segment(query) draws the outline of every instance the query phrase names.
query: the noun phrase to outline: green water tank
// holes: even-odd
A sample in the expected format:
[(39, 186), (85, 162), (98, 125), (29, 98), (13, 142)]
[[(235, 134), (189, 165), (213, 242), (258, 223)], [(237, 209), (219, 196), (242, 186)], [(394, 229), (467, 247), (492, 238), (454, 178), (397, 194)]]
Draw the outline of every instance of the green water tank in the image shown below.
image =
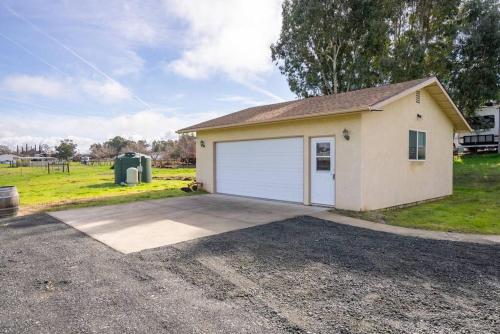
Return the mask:
[(132, 152), (127, 152), (129, 153), (122, 154), (116, 157), (114, 166), (115, 178), (115, 184), (121, 184), (122, 182), (126, 182), (127, 169), (131, 167), (138, 168), (140, 175), (140, 182), (148, 183), (152, 182), (152, 174), (151, 157), (143, 154)]

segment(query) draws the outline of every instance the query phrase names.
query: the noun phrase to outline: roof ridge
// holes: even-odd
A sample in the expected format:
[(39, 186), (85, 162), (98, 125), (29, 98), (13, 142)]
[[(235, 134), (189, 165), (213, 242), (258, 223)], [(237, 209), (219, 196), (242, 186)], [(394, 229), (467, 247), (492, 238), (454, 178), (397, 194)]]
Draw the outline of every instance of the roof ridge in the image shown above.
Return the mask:
[[(319, 95), (301, 98), (299, 99), (280, 102), (254, 106), (239, 110), (238, 112), (251, 109), (272, 106), (276, 106), (282, 104), (294, 103), (312, 99), (319, 98), (332, 98), (351, 93), (361, 92), (363, 91), (379, 89), (397, 85), (408, 84), (412, 82), (417, 82), (421, 83), (436, 77), (435, 76), (423, 77), (425, 78), (416, 79), (395, 83), (390, 83), (382, 84), (377, 86), (369, 87), (362, 88), (348, 91), (340, 92), (336, 94)], [(232, 113), (225, 115), (231, 115)]]
[(303, 98), (297, 101), (313, 98), (322, 97), (333, 97), (350, 93), (360, 92), (370, 90), (385, 88), (398, 85), (408, 84), (412, 82), (420, 82), (418, 83), (424, 82), (431, 79), (436, 78), (435, 76), (428, 76), (430, 77), (425, 77), (423, 78), (410, 80), (401, 82), (393, 83), (389, 83), (378, 85), (379, 86), (368, 87), (352, 90), (337, 93), (337, 94), (320, 95)]
[[(399, 94), (402, 92), (432, 79), (437, 79), (435, 76), (422, 78), (396, 83), (382, 85), (343, 92), (332, 95), (323, 95), (300, 99), (250, 107), (212, 119), (176, 131), (181, 132), (196, 131), (196, 129), (207, 128), (222, 126), (229, 126), (242, 123), (263, 123), (285, 118), (323, 114), (327, 112), (336, 113), (357, 108), (368, 108)], [(286, 107), (287, 110), (276, 111)]]

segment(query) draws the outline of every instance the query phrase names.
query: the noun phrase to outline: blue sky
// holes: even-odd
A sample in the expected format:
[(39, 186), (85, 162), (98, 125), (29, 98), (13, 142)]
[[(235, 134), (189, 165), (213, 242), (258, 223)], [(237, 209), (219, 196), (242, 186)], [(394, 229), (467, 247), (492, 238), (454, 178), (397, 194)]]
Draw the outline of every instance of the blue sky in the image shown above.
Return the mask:
[(269, 45), (277, 39), (281, 26), (281, 0), (190, 0), (126, 1), (122, 0), (56, 1), (29, 0), (25, 1), (1, 1), (0, 7), (0, 144), (14, 145), (46, 143), (53, 146), (60, 138), (71, 138), (79, 144), (80, 151), (85, 152), (91, 143), (119, 135), (134, 139), (144, 138), (148, 140), (175, 137), (174, 131), (185, 126), (251, 106), (293, 99), (285, 79), (271, 61)]

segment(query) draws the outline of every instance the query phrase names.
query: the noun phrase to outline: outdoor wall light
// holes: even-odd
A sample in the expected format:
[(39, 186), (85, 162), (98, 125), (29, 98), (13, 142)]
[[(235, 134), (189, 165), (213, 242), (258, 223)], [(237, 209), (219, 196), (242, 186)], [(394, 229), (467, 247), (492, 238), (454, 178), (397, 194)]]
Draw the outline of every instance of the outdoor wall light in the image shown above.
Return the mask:
[(204, 140), (200, 140), (200, 146), (203, 148), (205, 148), (205, 144)]
[(344, 136), (345, 140), (350, 140), (350, 134), (349, 130), (345, 128), (342, 133), (343, 133), (343, 138)]

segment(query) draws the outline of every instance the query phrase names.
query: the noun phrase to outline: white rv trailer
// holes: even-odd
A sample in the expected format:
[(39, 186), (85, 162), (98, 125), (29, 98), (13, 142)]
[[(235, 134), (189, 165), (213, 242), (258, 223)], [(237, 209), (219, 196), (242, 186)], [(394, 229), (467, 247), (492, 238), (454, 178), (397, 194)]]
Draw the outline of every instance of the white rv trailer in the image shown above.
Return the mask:
[(457, 140), (455, 144), (460, 148), (461, 147), (469, 151), (475, 152), (482, 151), (498, 151), (499, 147), (500, 119), (500, 103), (496, 102), (490, 102), (477, 112), (476, 116), (472, 117), (468, 119), (469, 123), (474, 130), (472, 133), (461, 133), (455, 137)]

